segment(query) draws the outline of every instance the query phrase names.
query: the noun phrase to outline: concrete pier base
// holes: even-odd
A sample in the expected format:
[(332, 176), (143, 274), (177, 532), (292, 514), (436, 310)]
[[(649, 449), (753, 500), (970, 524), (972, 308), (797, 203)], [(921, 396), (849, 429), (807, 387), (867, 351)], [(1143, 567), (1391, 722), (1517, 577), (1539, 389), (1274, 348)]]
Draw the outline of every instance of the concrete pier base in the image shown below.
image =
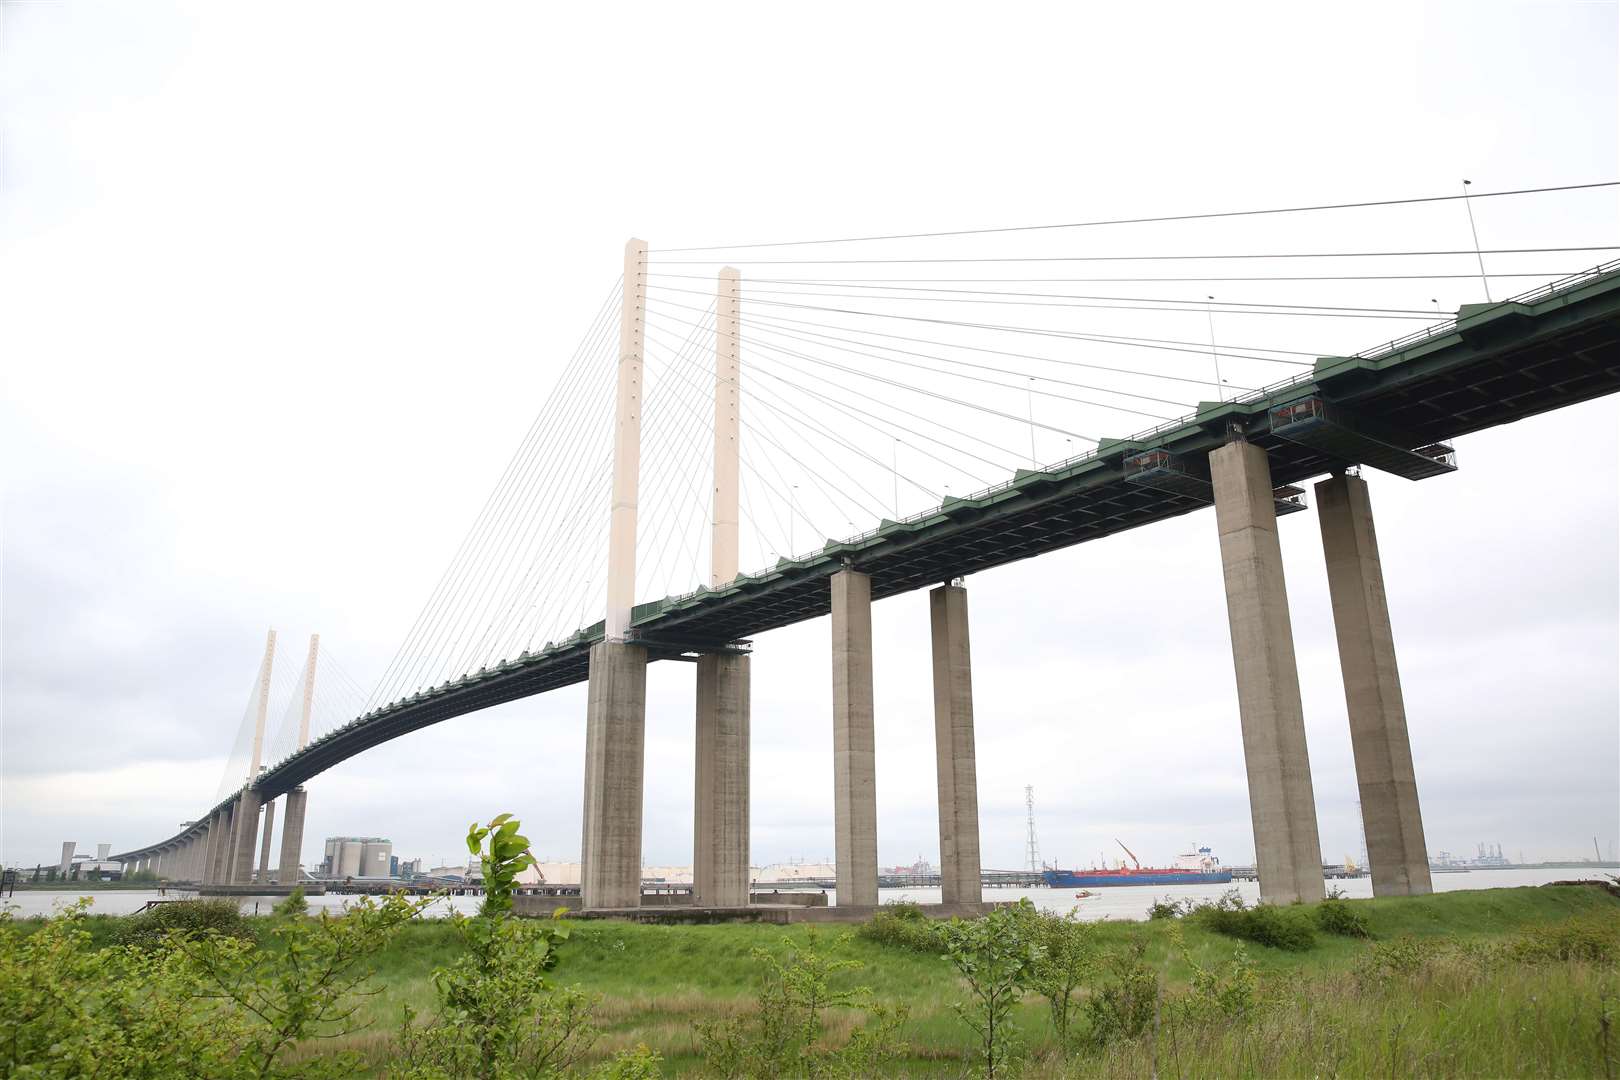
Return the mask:
[(878, 904), (871, 600), (870, 576), (848, 569), (830, 577), (833, 681), (836, 888), (839, 907), (874, 907)]
[(584, 909), (635, 907), (640, 902), (645, 726), (645, 696), (647, 653), (645, 647), (606, 640), (593, 646), (590, 652), (581, 875), (581, 898)]
[(947, 584), (930, 592), (930, 605), (941, 865), (942, 904), (980, 904), (982, 891), (976, 776), (976, 760), (966, 588)]
[(245, 788), (237, 797), (234, 815), (236, 822), (234, 851), (230, 854), (227, 884), (246, 884), (252, 882), (254, 853), (257, 846), (260, 802), (260, 797), (257, 791), (251, 788)]
[(698, 657), (696, 680), (696, 741), (694, 819), (694, 903), (701, 906), (728, 907), (747, 905), (749, 896), (750, 692), (750, 658), (746, 655), (708, 654)]
[(1209, 454), (1227, 602), (1261, 896), (1273, 904), (1320, 900), (1324, 895), (1321, 854), (1299, 685), (1268, 459), (1263, 448), (1235, 440)]
[(1363, 478), (1340, 475), (1318, 483), (1315, 489), (1351, 733), (1353, 751), (1374, 894), (1378, 896), (1429, 894), (1432, 886), (1400, 681), (1367, 484)]
[(267, 883), (271, 880), (269, 860), (272, 847), (276, 810), (275, 800), (264, 803), (263, 814), (262, 837), (259, 856), (259, 866), (256, 880), (261, 883)]
[(219, 811), (212, 820), (209, 831), (208, 867), (205, 880), (211, 884), (222, 884), (227, 882), (226, 869), (226, 857), (229, 846), (231, 818), (231, 808), (227, 806)]
[(285, 807), (282, 842), (275, 878), (276, 883), (282, 885), (297, 884), (300, 879), (301, 850), (307, 801), (307, 791), (300, 786), (285, 795)]

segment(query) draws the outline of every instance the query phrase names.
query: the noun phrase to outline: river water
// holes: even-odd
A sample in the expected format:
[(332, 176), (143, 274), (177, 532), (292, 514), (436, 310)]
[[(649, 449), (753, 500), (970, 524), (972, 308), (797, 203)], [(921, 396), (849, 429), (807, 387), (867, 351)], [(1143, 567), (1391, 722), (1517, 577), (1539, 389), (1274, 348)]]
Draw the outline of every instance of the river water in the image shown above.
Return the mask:
[[(1026, 898), (1042, 909), (1066, 913), (1077, 909), (1084, 920), (1144, 919), (1152, 902), (1167, 896), (1178, 900), (1214, 898), (1234, 887), (1251, 904), (1260, 899), (1257, 882), (1235, 882), (1229, 885), (1125, 886), (1092, 889), (1092, 898), (1077, 900), (1074, 889), (985, 889), (986, 900), (1008, 901)], [(83, 894), (93, 898), (92, 913), (115, 915), (132, 914), (151, 900), (193, 897), (195, 892), (147, 890), (21, 891), (0, 901), (22, 917), (47, 914)], [(1435, 873), (1432, 880), (1436, 892), (1538, 885), (1564, 880), (1602, 880), (1607, 875), (1599, 868), (1473, 870), (1456, 873)], [(885, 903), (904, 900), (926, 905), (940, 903), (939, 888), (881, 889), (880, 900)], [(438, 899), (427, 914), (442, 916), (453, 910), (472, 914), (481, 898), (457, 896)], [(1327, 882), (1350, 897), (1371, 897), (1372, 889), (1370, 877)], [(337, 910), (357, 898), (349, 895), (310, 896), (310, 908)], [(267, 913), (279, 898), (246, 896), (239, 899), (244, 914)]]

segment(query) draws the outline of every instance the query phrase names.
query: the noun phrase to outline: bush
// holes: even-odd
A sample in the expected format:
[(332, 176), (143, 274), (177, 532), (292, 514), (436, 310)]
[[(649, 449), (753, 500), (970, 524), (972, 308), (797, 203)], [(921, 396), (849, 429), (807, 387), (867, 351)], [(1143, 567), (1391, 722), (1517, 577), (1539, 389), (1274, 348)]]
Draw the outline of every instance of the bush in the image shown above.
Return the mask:
[(941, 954), (945, 949), (938, 924), (923, 913), (919, 905), (907, 902), (890, 902), (856, 932), (862, 939), (885, 945), (922, 953)]
[(1308, 910), (1302, 907), (1285, 908), (1263, 903), (1251, 908), (1236, 908), (1214, 904), (1197, 907), (1190, 915), (1199, 924), (1215, 932), (1287, 951), (1306, 951), (1314, 947), (1316, 940)]
[[(782, 960), (763, 948), (752, 953), (764, 968), (756, 1008), (739, 1018), (699, 1023), (697, 1029), (706, 1074), (722, 1078), (793, 1077), (862, 1077), (887, 1074), (907, 1048), (897, 1034), (909, 1015), (905, 1007), (891, 1008), (873, 1002), (870, 987), (842, 988), (840, 975), (861, 968), (859, 961), (833, 959), (818, 950), (818, 938), (812, 931), (801, 944), (785, 938), (786, 952)], [(833, 1010), (860, 1010), (868, 1023), (855, 1029), (845, 1046), (835, 1049), (825, 1045), (825, 1020)]]
[(1366, 918), (1343, 899), (1333, 897), (1322, 901), (1316, 905), (1314, 911), (1316, 922), (1319, 928), (1326, 933), (1349, 937), (1364, 938), (1370, 936)]
[(1599, 964), (1611, 963), (1620, 958), (1620, 923), (1607, 913), (1600, 915), (1577, 916), (1554, 924), (1533, 928), (1520, 935), (1508, 948), (1510, 955), (1519, 962), (1534, 963), (1583, 961)]
[(178, 932), (189, 938), (211, 932), (248, 942), (256, 941), (256, 934), (249, 919), (242, 915), (236, 902), (222, 898), (210, 899), (180, 900), (156, 904), (141, 912), (121, 920), (114, 936), (114, 944), (131, 946), (149, 951), (164, 944), (171, 933)]
[(1084, 1003), (1089, 1026), (1087, 1037), (1092, 1045), (1099, 1048), (1117, 1040), (1133, 1039), (1143, 1034), (1152, 1024), (1159, 991), (1157, 978), (1145, 961), (1146, 941), (1136, 940), (1123, 952), (1111, 955), (1105, 962), (1107, 977)]
[(1184, 912), (1182, 903), (1166, 896), (1164, 899), (1155, 901), (1151, 904), (1148, 910), (1148, 917), (1150, 921), (1156, 921), (1180, 918)]

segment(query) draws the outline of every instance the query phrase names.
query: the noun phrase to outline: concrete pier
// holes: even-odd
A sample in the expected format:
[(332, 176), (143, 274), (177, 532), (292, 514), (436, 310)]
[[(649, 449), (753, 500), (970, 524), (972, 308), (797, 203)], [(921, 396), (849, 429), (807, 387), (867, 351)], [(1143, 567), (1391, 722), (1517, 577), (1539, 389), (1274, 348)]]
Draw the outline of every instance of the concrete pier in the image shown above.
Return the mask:
[(226, 806), (216, 813), (210, 826), (209, 835), (210, 842), (206, 881), (211, 884), (222, 884), (227, 882), (226, 868), (226, 856), (229, 846), (232, 811), (230, 806)]
[(1277, 526), (1269, 463), (1264, 450), (1239, 439), (1209, 454), (1238, 695), (1261, 898), (1274, 903), (1320, 900), (1324, 895), (1321, 854), (1297, 669)]
[(298, 884), (305, 813), (307, 805), (307, 792), (302, 786), (285, 795), (285, 808), (281, 848), (275, 880), (278, 885)]
[(836, 887), (839, 907), (878, 905), (871, 600), (870, 576), (853, 570), (844, 570), (830, 577), (833, 687)]
[(270, 882), (270, 873), (269, 860), (271, 852), (276, 812), (274, 799), (265, 803), (263, 807), (262, 839), (259, 851), (258, 870), (253, 879), (262, 882)]
[(958, 585), (944, 585), (930, 592), (930, 608), (941, 865), (942, 904), (982, 902), (971, 662), (966, 589)]
[(712, 907), (745, 906), (749, 901), (750, 693), (750, 656), (706, 653), (698, 658), (696, 682), (696, 736), (694, 822), (694, 904)]
[(1430, 894), (1432, 885), (1391, 625), (1367, 485), (1363, 478), (1340, 475), (1318, 483), (1315, 488), (1368, 853), (1375, 896)]
[(584, 908), (625, 908), (640, 905), (645, 725), (646, 649), (642, 646), (603, 640), (590, 650), (581, 878), (581, 900)]
[(228, 884), (247, 884), (252, 882), (255, 850), (257, 846), (260, 802), (260, 794), (252, 787), (245, 787), (237, 797), (234, 815), (237, 821), (235, 832), (235, 847), (229, 857)]

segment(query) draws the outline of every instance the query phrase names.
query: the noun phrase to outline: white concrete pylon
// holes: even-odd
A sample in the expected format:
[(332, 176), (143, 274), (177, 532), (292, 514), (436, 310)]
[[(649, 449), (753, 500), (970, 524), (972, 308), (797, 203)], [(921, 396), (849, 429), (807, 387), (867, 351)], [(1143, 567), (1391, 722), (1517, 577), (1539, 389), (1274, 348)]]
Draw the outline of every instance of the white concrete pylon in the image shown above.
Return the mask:
[(248, 784), (252, 784), (257, 778), (262, 760), (263, 747), (270, 692), (272, 667), (277, 633), (272, 628), (268, 633), (264, 655), (261, 664), (258, 685), (258, 697), (255, 714), (255, 723), (250, 766), (246, 778)]
[(310, 732), (314, 691), (314, 684), (318, 658), (319, 634), (311, 634), (306, 663), (302, 705), (297, 749), (302, 749), (308, 744)]
[(739, 272), (728, 266), (719, 271), (716, 296), (716, 377), (715, 381), (711, 564), (711, 585), (717, 588), (734, 580), (739, 571), (740, 382), (740, 295)]
[(624, 261), (619, 359), (614, 424), (614, 446), (606, 610), (604, 633), (606, 641), (623, 642), (628, 632), (634, 600), (641, 414), (642, 406), (645, 295), (647, 242), (634, 238), (626, 244)]

